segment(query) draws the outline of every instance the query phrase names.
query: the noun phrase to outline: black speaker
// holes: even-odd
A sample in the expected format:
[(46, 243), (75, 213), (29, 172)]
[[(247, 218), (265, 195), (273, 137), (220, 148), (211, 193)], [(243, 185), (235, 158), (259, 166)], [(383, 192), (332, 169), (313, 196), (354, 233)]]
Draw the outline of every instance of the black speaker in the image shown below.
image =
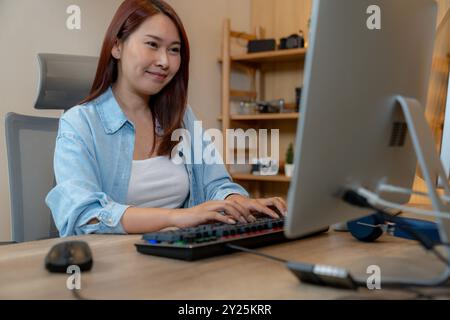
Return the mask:
[(248, 53), (262, 52), (267, 51), (272, 51), (276, 49), (276, 40), (274, 39), (263, 39), (259, 40), (250, 40), (248, 43)]

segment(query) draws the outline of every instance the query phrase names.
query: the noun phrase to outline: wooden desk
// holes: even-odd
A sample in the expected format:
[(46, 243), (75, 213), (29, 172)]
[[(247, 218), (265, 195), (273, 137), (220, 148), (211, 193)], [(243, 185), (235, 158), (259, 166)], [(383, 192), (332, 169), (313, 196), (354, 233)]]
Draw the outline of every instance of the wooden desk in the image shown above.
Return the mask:
[[(280, 263), (245, 253), (236, 253), (193, 262), (187, 262), (139, 254), (133, 245), (141, 236), (91, 235), (77, 238), (88, 242), (93, 252), (94, 264), (92, 271), (82, 274), (82, 288), (81, 293), (85, 298), (96, 299), (322, 299), (371, 297), (392, 298), (411, 298), (411, 293), (382, 290), (376, 292), (363, 290), (357, 293), (350, 291), (319, 287), (300, 283), (295, 276)], [(354, 275), (367, 277), (366, 272), (367, 266), (375, 264), (381, 266), (382, 277), (410, 274), (419, 277), (431, 277), (443, 270), (443, 265), (414, 242), (384, 235), (378, 242), (369, 244), (356, 241), (347, 233), (331, 231), (325, 234), (311, 238), (260, 248), (263, 252), (291, 260), (313, 263), (330, 264), (349, 268)], [(44, 258), (51, 246), (63, 239), (55, 239), (12, 245), (0, 246), (0, 299), (72, 299), (73, 295), (66, 287), (67, 274), (49, 274), (44, 267)]]

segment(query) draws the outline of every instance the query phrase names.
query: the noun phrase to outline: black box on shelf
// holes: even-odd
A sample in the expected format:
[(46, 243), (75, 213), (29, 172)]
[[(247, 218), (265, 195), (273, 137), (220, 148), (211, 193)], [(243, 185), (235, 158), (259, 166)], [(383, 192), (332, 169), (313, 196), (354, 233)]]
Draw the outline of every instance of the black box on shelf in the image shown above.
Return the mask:
[(274, 51), (276, 48), (276, 40), (274, 39), (262, 39), (258, 40), (250, 40), (248, 43), (248, 53), (252, 53), (268, 51)]

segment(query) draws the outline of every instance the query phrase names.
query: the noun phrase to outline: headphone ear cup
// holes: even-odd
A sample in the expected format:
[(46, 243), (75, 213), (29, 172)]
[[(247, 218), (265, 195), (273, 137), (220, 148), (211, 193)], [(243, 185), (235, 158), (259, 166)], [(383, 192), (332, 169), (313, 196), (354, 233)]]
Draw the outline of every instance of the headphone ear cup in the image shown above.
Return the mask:
[(383, 233), (382, 227), (370, 227), (380, 225), (384, 223), (380, 217), (376, 214), (368, 216), (348, 222), (347, 225), (348, 229), (353, 236), (357, 239), (361, 241), (368, 242), (372, 242), (379, 238)]

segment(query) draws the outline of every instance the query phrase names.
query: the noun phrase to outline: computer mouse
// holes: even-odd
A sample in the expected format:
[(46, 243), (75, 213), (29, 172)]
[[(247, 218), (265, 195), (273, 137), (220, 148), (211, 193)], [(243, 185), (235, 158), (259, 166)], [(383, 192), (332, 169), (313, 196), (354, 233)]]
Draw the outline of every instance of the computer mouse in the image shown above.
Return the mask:
[(93, 264), (92, 254), (91, 250), (89, 246), (86, 242), (82, 241), (66, 241), (57, 244), (52, 247), (48, 253), (45, 259), (45, 265), (47, 269), (51, 272), (55, 272), (66, 273), (69, 266), (76, 265), (80, 268), (81, 271), (87, 271), (91, 269)]

